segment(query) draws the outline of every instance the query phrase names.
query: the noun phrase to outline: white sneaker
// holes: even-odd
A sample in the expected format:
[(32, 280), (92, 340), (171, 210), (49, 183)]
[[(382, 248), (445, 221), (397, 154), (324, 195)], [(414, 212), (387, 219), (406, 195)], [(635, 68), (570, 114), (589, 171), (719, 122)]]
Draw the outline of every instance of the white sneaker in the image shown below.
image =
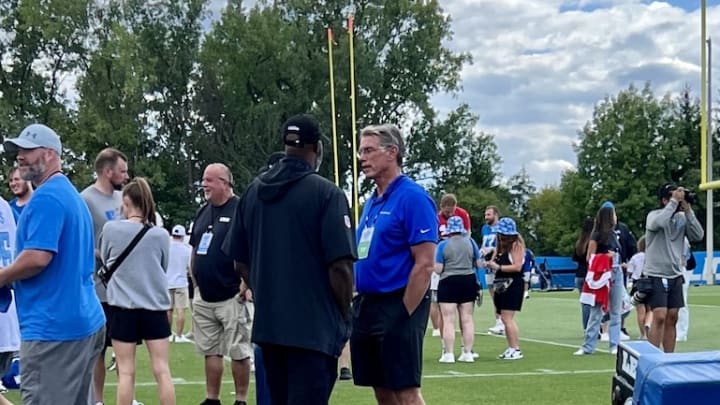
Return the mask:
[(501, 359), (507, 360), (511, 360), (522, 359), (523, 357), (523, 353), (519, 350), (512, 348), (508, 348), (504, 353), (499, 356), (497, 356)]
[(447, 352), (440, 357), (439, 362), (442, 363), (455, 363), (455, 358), (453, 353)]
[(473, 351), (471, 351), (472, 357), (475, 358), (479, 358), (480, 356), (479, 354)]
[(580, 356), (586, 355), (590, 355), (592, 353), (588, 353), (586, 352), (581, 348), (579, 349), (573, 353), (573, 355)]
[(604, 342), (610, 341), (609, 340), (609, 334), (607, 333), (601, 333), (601, 337), (600, 340)]
[(618, 351), (618, 348), (616, 347), (614, 347), (610, 349), (610, 354), (613, 355), (617, 355)]
[(194, 342), (185, 336), (185, 335), (175, 336), (175, 343), (192, 343)]
[(441, 334), (439, 329), (433, 329), (432, 331), (432, 335), (433, 337), (437, 337), (441, 336)]
[(133, 400), (132, 405), (144, 405), (143, 403), (138, 401), (134, 399)]
[(462, 354), (458, 357), (457, 361), (459, 362), (463, 362), (470, 363), (474, 362), (474, 358), (473, 353), (469, 352), (462, 352)]
[(490, 334), (499, 335), (504, 335), (505, 333), (505, 329), (504, 325), (500, 324), (501, 325), (495, 325), (495, 326), (488, 329), (488, 333)]
[(511, 353), (514, 349), (510, 348), (507, 348), (504, 352), (497, 356), (499, 359), (503, 359)]
[(623, 341), (627, 341), (631, 339), (629, 335), (628, 335), (623, 332), (621, 332), (620, 335), (620, 340)]

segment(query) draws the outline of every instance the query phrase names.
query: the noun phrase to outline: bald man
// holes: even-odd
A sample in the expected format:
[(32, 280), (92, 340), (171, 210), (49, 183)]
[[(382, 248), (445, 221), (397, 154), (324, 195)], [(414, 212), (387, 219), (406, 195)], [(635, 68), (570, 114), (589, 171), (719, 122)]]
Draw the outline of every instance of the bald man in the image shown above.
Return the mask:
[(198, 351), (205, 356), (206, 390), (206, 398), (202, 405), (220, 405), (220, 392), (223, 370), (223, 356), (229, 356), (235, 387), (235, 405), (246, 405), (250, 371), (250, 357), (252, 350), (250, 339), (251, 319), (248, 300), (245, 299), (245, 291), (241, 292), (241, 279), (235, 271), (233, 259), (222, 252), (221, 248), (240, 199), (233, 192), (233, 177), (227, 166), (219, 163), (207, 165), (201, 182), (206, 202), (198, 211), (195, 217), (189, 242), (193, 249), (191, 260), (191, 275), (199, 293), (194, 294), (193, 303), (193, 330)]

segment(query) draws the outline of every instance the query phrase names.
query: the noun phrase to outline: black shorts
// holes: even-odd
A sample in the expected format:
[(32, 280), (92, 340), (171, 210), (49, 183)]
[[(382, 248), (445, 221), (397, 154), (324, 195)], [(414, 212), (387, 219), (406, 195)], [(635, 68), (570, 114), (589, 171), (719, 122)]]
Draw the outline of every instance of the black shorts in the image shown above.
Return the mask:
[(385, 294), (360, 294), (353, 299), (353, 321), (350, 345), (353, 377), (355, 385), (385, 388), (391, 390), (421, 387), (423, 342), (428, 320), (430, 304), (430, 295), (428, 291), (413, 314), (409, 316), (403, 302), (404, 289)]
[(459, 304), (463, 303), (474, 302), (477, 297), (479, 287), (477, 281), (476, 274), (471, 274), (469, 275), (460, 275), (450, 276), (439, 281), (437, 293), (437, 302), (442, 303), (450, 303)]
[(521, 311), (522, 305), (524, 301), (524, 281), (522, 277), (512, 277), (512, 282), (505, 291), (501, 292), (495, 291), (493, 295), (493, 299), (495, 307), (498, 311), (506, 310), (517, 311)]
[[(648, 276), (652, 283), (652, 289), (646, 299), (646, 304), (650, 306), (651, 309), (660, 308), (676, 309), (684, 306), (683, 286), (684, 278), (680, 276), (673, 278), (665, 278), (652, 276)], [(664, 284), (663, 280), (667, 281), (667, 288)]]
[(110, 330), (111, 339), (123, 342), (137, 342), (143, 340), (152, 340), (168, 338), (171, 333), (167, 315), (167, 311), (154, 311), (142, 309), (129, 309), (116, 307), (112, 307), (112, 313), (113, 319)]

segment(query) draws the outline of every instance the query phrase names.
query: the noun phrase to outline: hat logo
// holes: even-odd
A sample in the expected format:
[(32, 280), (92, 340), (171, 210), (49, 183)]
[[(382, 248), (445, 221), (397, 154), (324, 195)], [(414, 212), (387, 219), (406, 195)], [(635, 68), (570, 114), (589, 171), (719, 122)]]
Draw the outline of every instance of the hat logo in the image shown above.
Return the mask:
[(290, 131), (299, 131), (300, 129), (299, 127), (294, 125), (291, 125), (287, 127), (287, 130)]

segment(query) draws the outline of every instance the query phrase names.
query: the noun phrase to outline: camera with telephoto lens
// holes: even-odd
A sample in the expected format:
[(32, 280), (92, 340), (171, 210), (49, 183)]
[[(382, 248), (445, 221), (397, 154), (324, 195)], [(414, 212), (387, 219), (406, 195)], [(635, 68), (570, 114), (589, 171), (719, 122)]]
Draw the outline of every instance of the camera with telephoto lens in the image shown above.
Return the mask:
[(652, 290), (652, 280), (649, 278), (639, 278), (633, 285), (632, 289), (630, 293), (631, 295), (632, 304), (636, 306), (645, 303), (649, 294)]
[(697, 203), (697, 195), (696, 193), (692, 191), (687, 189), (683, 189), (684, 193), (684, 199), (688, 204), (692, 204), (693, 205)]

